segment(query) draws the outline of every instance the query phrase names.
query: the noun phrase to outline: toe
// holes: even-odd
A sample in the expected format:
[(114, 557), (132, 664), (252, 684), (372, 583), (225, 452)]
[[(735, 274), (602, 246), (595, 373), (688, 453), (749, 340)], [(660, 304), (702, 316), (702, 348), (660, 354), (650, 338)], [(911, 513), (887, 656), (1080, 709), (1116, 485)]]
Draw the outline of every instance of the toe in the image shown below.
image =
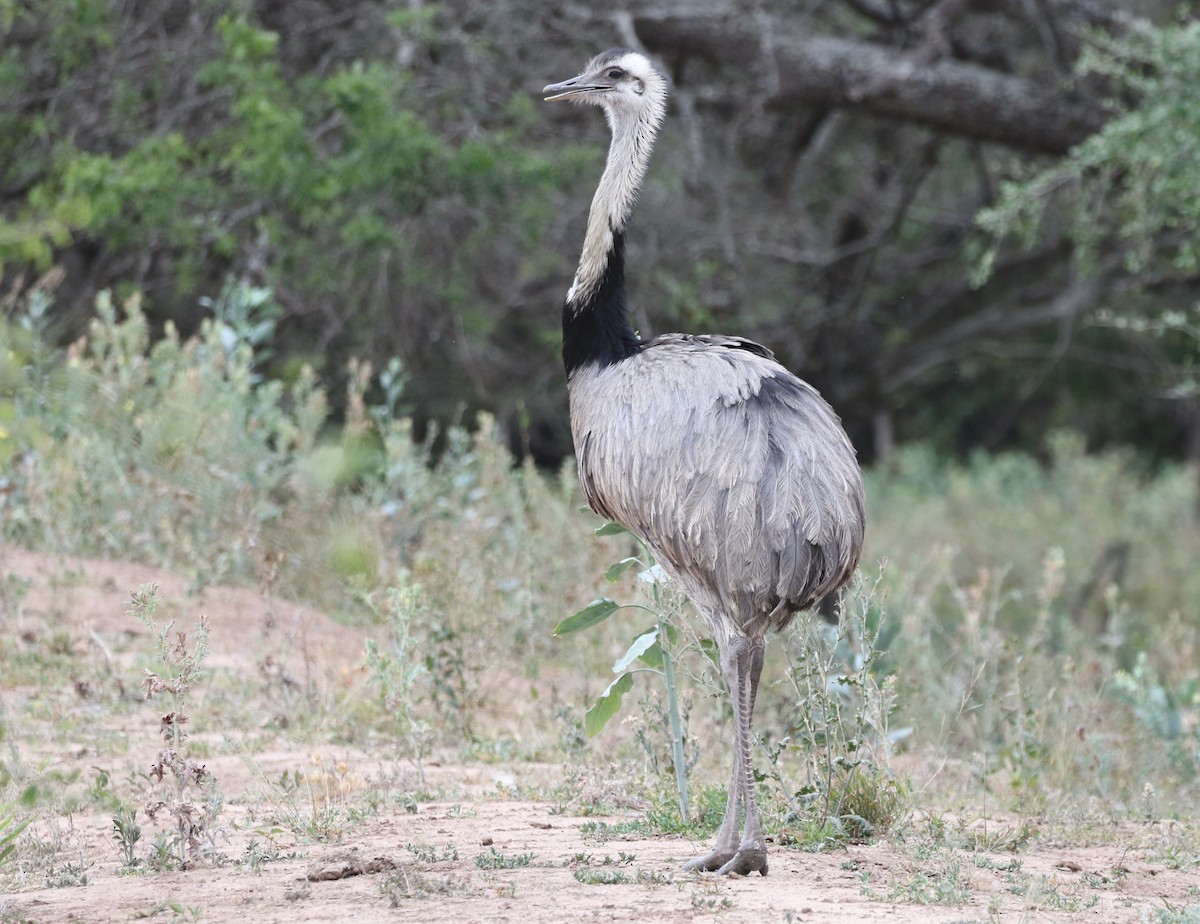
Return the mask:
[(695, 871), (706, 872), (719, 870), (733, 860), (736, 851), (715, 849), (704, 855), (698, 856), (684, 864), (683, 869), (687, 871)]
[(757, 872), (764, 877), (768, 874), (768, 863), (765, 849), (741, 849), (731, 858), (717, 869), (718, 875), (735, 874), (745, 876), (752, 872)]

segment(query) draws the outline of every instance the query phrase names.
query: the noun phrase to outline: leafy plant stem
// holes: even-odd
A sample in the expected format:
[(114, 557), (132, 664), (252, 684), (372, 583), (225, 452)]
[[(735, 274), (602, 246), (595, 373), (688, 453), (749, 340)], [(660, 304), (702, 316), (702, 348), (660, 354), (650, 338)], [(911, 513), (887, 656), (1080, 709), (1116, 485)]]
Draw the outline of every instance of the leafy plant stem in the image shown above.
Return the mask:
[[(662, 644), (663, 662), (662, 668), (667, 694), (668, 713), (671, 730), (672, 756), (679, 799), (681, 820), (686, 824), (689, 818), (689, 803), (682, 726), (679, 708), (673, 658), (668, 644)], [(656, 609), (658, 613), (658, 638), (665, 641), (668, 637), (668, 630), (661, 598), (661, 588), (656, 580), (653, 589)]]

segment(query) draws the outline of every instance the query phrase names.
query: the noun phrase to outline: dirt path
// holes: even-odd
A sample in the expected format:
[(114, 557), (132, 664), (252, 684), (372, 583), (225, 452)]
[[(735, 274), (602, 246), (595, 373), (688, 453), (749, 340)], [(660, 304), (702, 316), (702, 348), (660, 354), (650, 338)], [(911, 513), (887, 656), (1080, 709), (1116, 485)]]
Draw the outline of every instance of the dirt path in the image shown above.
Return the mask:
[[(121, 876), (116, 861), (96, 863), (85, 887), (31, 889), (8, 897), (7, 904), (37, 922), (76, 921), (114, 922), (146, 917), (171, 920), (285, 922), (414, 920), (427, 922), (508, 921), (532, 924), (566, 921), (691, 921), (711, 915), (729, 922), (790, 921), (818, 922), (885, 921), (900, 923), (1003, 920), (1127, 922), (1151, 920), (1151, 907), (1184, 902), (1189, 876), (1157, 866), (1121, 860), (1121, 849), (1059, 849), (1021, 853), (1021, 869), (1046, 881), (1042, 896), (1013, 894), (1003, 868), (1013, 863), (1011, 855), (989, 857), (996, 869), (974, 869), (969, 876), (970, 899), (960, 905), (909, 904), (885, 899), (889, 890), (923, 875), (918, 863), (884, 843), (818, 855), (774, 849), (769, 878), (725, 879), (680, 873), (678, 865), (700, 847), (675, 837), (621, 838), (601, 843), (580, 833), (581, 824), (598, 821), (552, 814), (547, 804), (519, 802), (477, 801), (423, 805), (416, 813), (375, 819), (356, 825), (337, 846), (277, 840), (257, 869), (246, 865)], [(244, 854), (250, 836), (241, 833), (228, 844), (232, 855)], [(77, 819), (78, 828), (103, 829), (106, 818)], [(1051, 893), (1058, 904), (1080, 905), (1076, 911), (1043, 907)], [(1103, 883), (1123, 861), (1127, 870), (1120, 882)], [(612, 825), (629, 819), (607, 818)]]

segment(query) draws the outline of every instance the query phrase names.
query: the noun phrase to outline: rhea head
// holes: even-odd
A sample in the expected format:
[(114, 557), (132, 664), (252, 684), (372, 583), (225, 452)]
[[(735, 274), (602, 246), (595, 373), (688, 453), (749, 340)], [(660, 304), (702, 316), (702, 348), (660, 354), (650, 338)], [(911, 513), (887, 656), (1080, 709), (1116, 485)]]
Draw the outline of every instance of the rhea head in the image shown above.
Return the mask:
[(667, 89), (665, 80), (644, 56), (628, 49), (616, 48), (601, 53), (590, 61), (579, 76), (545, 87), (542, 92), (546, 101), (567, 101), (597, 105), (604, 109), (611, 122), (623, 123), (628, 116), (655, 126), (661, 121), (664, 112)]

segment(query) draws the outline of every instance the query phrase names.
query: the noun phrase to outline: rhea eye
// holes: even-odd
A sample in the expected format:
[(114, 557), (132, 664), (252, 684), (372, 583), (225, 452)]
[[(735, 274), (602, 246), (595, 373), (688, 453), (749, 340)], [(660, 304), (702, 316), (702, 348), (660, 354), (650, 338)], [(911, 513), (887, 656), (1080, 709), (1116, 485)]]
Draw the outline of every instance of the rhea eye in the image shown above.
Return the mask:
[(607, 73), (608, 77), (613, 80), (618, 80), (624, 77), (626, 73), (621, 67), (612, 67)]

